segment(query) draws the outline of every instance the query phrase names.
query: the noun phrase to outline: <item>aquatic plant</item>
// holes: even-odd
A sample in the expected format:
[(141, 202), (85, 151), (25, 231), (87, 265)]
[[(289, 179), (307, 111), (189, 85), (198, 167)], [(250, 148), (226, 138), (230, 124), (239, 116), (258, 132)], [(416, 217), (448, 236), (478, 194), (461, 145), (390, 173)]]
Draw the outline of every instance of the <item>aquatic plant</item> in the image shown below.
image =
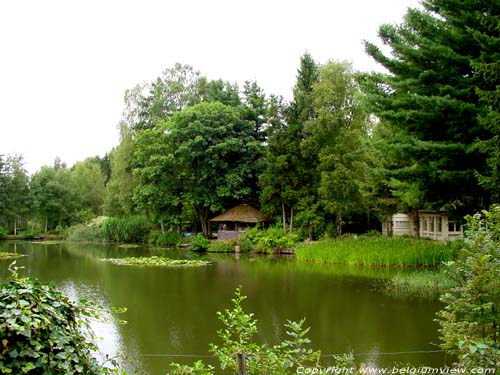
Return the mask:
[(362, 237), (351, 237), (319, 241), (314, 243), (303, 243), (296, 246), (295, 250), (297, 259), (301, 261), (330, 263), (365, 266), (400, 267), (426, 267), (437, 266), (452, 259), (456, 246), (429, 240), (421, 240), (410, 238), (363, 237)]
[(130, 265), (143, 266), (166, 267), (187, 267), (206, 266), (212, 263), (208, 261), (198, 260), (176, 259), (166, 258), (168, 257), (151, 256), (153, 257), (136, 257), (114, 258), (106, 258), (101, 260), (109, 262), (119, 265)]
[(416, 297), (431, 299), (437, 299), (440, 295), (454, 285), (452, 281), (443, 271), (426, 271), (415, 271), (408, 273), (399, 273), (386, 280), (382, 281), (381, 288), (388, 295), (399, 298)]

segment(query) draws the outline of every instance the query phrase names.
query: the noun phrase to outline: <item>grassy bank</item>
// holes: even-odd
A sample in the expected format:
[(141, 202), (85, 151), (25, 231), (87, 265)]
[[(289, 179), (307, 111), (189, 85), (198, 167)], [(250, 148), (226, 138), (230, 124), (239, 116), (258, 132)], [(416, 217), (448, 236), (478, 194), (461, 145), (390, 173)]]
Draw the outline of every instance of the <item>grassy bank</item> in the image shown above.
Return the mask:
[(393, 267), (407, 268), (429, 267), (440, 265), (443, 261), (447, 261), (453, 258), (454, 246), (429, 240), (420, 240), (408, 238), (364, 237), (358, 238), (345, 238), (330, 240), (326, 240), (308, 244), (300, 244), (296, 246), (296, 256), (299, 261), (329, 263), (364, 266)]

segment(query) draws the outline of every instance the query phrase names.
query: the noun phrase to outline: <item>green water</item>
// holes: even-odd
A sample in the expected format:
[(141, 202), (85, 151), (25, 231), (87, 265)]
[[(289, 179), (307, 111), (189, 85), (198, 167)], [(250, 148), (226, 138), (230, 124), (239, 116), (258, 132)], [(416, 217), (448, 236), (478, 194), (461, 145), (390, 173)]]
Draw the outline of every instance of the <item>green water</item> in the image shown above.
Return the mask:
[[(216, 331), (221, 326), (216, 316), (217, 311), (229, 307), (235, 288), (241, 285), (243, 293), (249, 297), (245, 304), (247, 310), (255, 313), (259, 323), (259, 341), (276, 344), (287, 336), (283, 326), (287, 319), (296, 320), (306, 317), (314, 347), (326, 354), (354, 351), (359, 362), (390, 366), (393, 362), (435, 366), (443, 365), (443, 354), (376, 354), (391, 352), (435, 350), (438, 341), (437, 326), (433, 319), (440, 306), (438, 301), (410, 298), (391, 298), (374, 288), (375, 283), (397, 271), (298, 263), (291, 257), (271, 257), (222, 255), (202, 256), (214, 260), (212, 266), (196, 268), (154, 268), (115, 265), (100, 259), (130, 256), (162, 255), (178, 258), (201, 257), (184, 251), (146, 248), (125, 249), (112, 245), (76, 244), (43, 245), (24, 242), (2, 242), (0, 251), (16, 252), (28, 255), (18, 259), (17, 264), (26, 268), (19, 272), (23, 276), (34, 276), (43, 281), (51, 281), (72, 298), (89, 298), (108, 306), (128, 307), (128, 311), (120, 317), (128, 321), (127, 325), (109, 324), (95, 324), (94, 328), (103, 339), (100, 345), (103, 352), (113, 354), (121, 351), (136, 358), (145, 371), (151, 375), (164, 374), (171, 361), (191, 363), (194, 359), (164, 355), (186, 354), (208, 355), (209, 342), (217, 342)], [(0, 280), (6, 280), (9, 260), (2, 260), (0, 264)]]

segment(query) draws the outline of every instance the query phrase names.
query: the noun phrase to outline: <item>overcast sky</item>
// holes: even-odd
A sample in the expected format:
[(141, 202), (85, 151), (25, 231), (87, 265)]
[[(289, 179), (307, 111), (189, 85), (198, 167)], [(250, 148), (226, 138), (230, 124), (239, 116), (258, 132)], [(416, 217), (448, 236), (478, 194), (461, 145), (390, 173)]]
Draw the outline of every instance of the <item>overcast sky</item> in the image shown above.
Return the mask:
[(143, 81), (151, 81), (176, 62), (191, 65), (212, 80), (220, 78), (240, 84), (254, 78), (266, 92), (290, 98), (300, 57), (307, 49), (320, 64), (330, 59), (351, 61), (357, 70), (373, 70), (378, 68), (364, 52), (362, 39), (377, 41), (377, 29), (380, 24), (400, 22), (408, 6), (416, 6), (417, 0), (309, 0), (305, 1), (265, 0), (185, 0), (181, 1), (157, 0), (128, 1), (92, 0), (79, 1), (69, 0), (0, 0), (0, 154), (17, 153), (24, 155), (26, 169), (32, 174), (44, 164), (51, 165), (57, 155), (69, 165), (90, 156), (103, 155), (118, 144), (118, 124), (123, 106), (123, 91)]

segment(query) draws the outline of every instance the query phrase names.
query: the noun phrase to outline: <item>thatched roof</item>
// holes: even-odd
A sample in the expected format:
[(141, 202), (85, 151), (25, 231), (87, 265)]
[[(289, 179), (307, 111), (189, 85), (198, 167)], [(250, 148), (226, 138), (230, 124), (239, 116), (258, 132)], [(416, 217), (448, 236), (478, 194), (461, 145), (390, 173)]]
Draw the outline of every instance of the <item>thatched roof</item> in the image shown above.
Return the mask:
[(256, 209), (246, 204), (242, 204), (233, 208), (222, 214), (211, 219), (209, 221), (220, 222), (224, 221), (229, 222), (236, 222), (255, 223), (265, 221), (271, 221), (271, 219), (266, 216)]

